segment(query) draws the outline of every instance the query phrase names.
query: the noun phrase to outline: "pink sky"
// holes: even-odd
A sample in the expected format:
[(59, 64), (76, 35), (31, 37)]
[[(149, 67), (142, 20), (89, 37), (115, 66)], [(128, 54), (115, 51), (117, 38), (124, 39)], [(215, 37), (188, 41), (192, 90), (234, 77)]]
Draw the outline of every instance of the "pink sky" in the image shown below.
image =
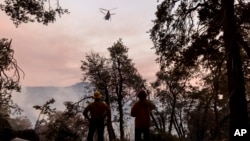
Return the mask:
[[(145, 33), (151, 28), (153, 24), (151, 21), (155, 18), (154, 14), (156, 10), (156, 0), (88, 0), (59, 0), (63, 8), (68, 8), (71, 13), (69, 15), (65, 15), (57, 19), (56, 22), (47, 26), (35, 23), (21, 24), (17, 29), (9, 18), (1, 10), (0, 15), (1, 22), (0, 23), (0, 38), (7, 38), (12, 39), (12, 47), (15, 52), (14, 56), (17, 60), (18, 64), (25, 72), (25, 78), (21, 80), (21, 84), (27, 86), (67, 86), (81, 81), (82, 73), (80, 69), (81, 64), (80, 60), (84, 60), (86, 54), (90, 53), (91, 51), (100, 53), (104, 56), (108, 57), (109, 55), (107, 48), (112, 46), (119, 38), (122, 38), (124, 45), (129, 48), (129, 56), (137, 68), (144, 78), (151, 82), (155, 79), (155, 74), (159, 66), (155, 62), (156, 55), (154, 53), (153, 45), (148, 33)], [(118, 8), (113, 11), (115, 14), (110, 21), (104, 21), (102, 13), (99, 12), (99, 8), (105, 8), (107, 9)]]

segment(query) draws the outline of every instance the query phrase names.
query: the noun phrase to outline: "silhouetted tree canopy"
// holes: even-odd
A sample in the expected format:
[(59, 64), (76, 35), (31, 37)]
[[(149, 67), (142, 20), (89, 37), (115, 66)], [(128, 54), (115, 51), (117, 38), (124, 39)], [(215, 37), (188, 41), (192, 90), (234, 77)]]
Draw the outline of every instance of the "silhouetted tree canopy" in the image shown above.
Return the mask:
[[(222, 76), (219, 74), (223, 74), (227, 76), (227, 80), (224, 79), (227, 86), (227, 97), (229, 98), (230, 120), (230, 140), (234, 140), (232, 136), (235, 129), (238, 128), (248, 128), (249, 123), (248, 118), (246, 98), (245, 87), (248, 83), (246, 80), (249, 76), (249, 68), (245, 67), (249, 62), (250, 55), (249, 38), (249, 27), (250, 23), (249, 18), (250, 6), (250, 2), (243, 0), (197, 0), (193, 1), (183, 0), (164, 0), (157, 6), (156, 17), (154, 21), (154, 25), (151, 30), (151, 38), (154, 44), (154, 48), (158, 56), (157, 61), (161, 67), (161, 71), (167, 71), (173, 68), (180, 68), (190, 70), (189, 73), (194, 74), (206, 72), (208, 76), (211, 72), (215, 82), (221, 82), (215, 76)], [(221, 83), (214, 83), (210, 81), (214, 89), (214, 93), (222, 92), (222, 88), (226, 86)]]
[(12, 101), (11, 96), (12, 91), (15, 91), (20, 92), (21, 88), (21, 87), (19, 84), (20, 75), (20, 71), (22, 71), (17, 64), (17, 62), (14, 58), (14, 51), (15, 50), (11, 49), (11, 39), (10, 41), (7, 39), (0, 39), (0, 110), (3, 115), (7, 115), (10, 113), (10, 109), (14, 109), (15, 110), (20, 111), (20, 110), (16, 104)]
[[(104, 96), (105, 101), (108, 105), (112, 107), (113, 110), (117, 110), (118, 114), (114, 118), (113, 122), (119, 122), (120, 139), (123, 140), (125, 139), (125, 133), (124, 129), (126, 126), (125, 122), (128, 115), (125, 108), (126, 102), (130, 100), (132, 96), (134, 96), (136, 91), (140, 89), (145, 88), (145, 81), (139, 73), (134, 65), (133, 61), (128, 56), (128, 49), (123, 43), (121, 38), (110, 47), (108, 49), (111, 57), (106, 58), (97, 53), (93, 53), (86, 55), (86, 59), (82, 61), (82, 65), (81, 67), (83, 74), (84, 80), (87, 80), (94, 84), (96, 88), (102, 92)], [(113, 129), (111, 121), (108, 121), (108, 128), (110, 141), (115, 138), (114, 129)]]
[[(55, 0), (55, 5), (52, 5), (50, 0), (5, 0), (0, 2), (0, 10), (6, 13), (10, 18), (16, 26), (20, 25), (21, 23), (36, 22), (46, 25), (55, 21), (57, 15), (60, 16), (64, 14), (69, 13), (67, 9), (63, 9), (59, 4), (59, 0)], [(11, 47), (11, 40), (1, 37), (0, 38), (0, 106), (1, 112), (4, 112), (4, 114), (9, 114), (11, 108), (20, 111), (17, 105), (13, 102), (11, 98), (11, 94), (12, 90), (20, 92), (21, 88), (20, 84), (19, 84), (21, 68), (17, 65), (17, 61), (14, 58), (14, 51)]]
[[(47, 25), (47, 24), (55, 21), (56, 19), (56, 15), (58, 15), (60, 16), (66, 13), (68, 13), (70, 12), (66, 9), (64, 9), (60, 6), (59, 1), (60, 0), (4, 0), (4, 2), (0, 3), (0, 9), (8, 15), (16, 26), (20, 25), (21, 23), (25, 23), (37, 21), (38, 22)], [(56, 4), (54, 5), (51, 4), (51, 1), (56, 1)]]

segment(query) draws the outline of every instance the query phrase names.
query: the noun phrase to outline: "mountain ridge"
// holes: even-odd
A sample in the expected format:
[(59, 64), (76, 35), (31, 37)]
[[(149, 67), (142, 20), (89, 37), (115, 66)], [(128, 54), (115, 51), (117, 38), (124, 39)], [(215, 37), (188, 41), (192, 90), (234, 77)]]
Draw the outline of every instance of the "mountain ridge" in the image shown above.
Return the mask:
[(93, 89), (94, 91), (94, 86), (91, 84), (87, 82), (79, 82), (81, 83), (76, 83), (69, 86), (26, 86), (22, 87), (22, 91), (19, 93), (13, 93), (13, 99), (14, 103), (18, 104), (21, 109), (23, 109), (23, 111), (22, 115), (27, 116), (32, 122), (32, 123), (36, 120), (39, 113), (40, 112), (36, 110), (32, 107), (35, 105), (41, 105), (45, 104), (45, 102), (53, 98), (56, 101), (50, 106), (60, 111), (66, 110), (65, 109), (65, 107), (63, 103), (66, 101), (70, 101), (75, 102), (79, 100), (83, 97), (92, 95)]

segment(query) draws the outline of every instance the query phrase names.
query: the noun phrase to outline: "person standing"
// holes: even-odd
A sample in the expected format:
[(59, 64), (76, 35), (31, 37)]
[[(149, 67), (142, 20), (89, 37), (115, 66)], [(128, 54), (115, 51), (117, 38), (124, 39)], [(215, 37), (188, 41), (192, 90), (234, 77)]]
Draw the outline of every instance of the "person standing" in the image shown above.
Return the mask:
[(93, 96), (94, 100), (95, 101), (91, 103), (84, 109), (83, 114), (85, 118), (89, 120), (89, 129), (88, 134), (87, 141), (93, 141), (93, 137), (96, 130), (97, 130), (98, 136), (98, 141), (104, 141), (104, 135), (103, 137), (104, 131), (104, 122), (105, 118), (111, 118), (111, 114), (110, 107), (105, 103), (101, 101), (102, 95), (99, 91), (95, 91)]
[(155, 107), (155, 105), (153, 103), (146, 99), (147, 95), (145, 91), (143, 90), (141, 90), (137, 95), (137, 96), (139, 99), (140, 100), (135, 103), (134, 104), (131, 109), (131, 116), (134, 117), (135, 117), (135, 141), (142, 141), (142, 140), (146, 141), (150, 141), (150, 130), (149, 132), (150, 124), (150, 116), (151, 112)]

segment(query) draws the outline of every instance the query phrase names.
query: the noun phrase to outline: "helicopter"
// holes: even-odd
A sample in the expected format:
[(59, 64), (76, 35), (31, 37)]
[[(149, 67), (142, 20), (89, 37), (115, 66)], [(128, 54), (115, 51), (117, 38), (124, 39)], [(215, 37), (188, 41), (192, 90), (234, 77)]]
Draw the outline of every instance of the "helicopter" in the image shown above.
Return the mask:
[(111, 9), (107, 10), (107, 9), (100, 8), (100, 12), (104, 14), (105, 15), (104, 18), (106, 20), (111, 20), (111, 15), (115, 15), (115, 13), (110, 13), (111, 10), (115, 10), (116, 8)]

